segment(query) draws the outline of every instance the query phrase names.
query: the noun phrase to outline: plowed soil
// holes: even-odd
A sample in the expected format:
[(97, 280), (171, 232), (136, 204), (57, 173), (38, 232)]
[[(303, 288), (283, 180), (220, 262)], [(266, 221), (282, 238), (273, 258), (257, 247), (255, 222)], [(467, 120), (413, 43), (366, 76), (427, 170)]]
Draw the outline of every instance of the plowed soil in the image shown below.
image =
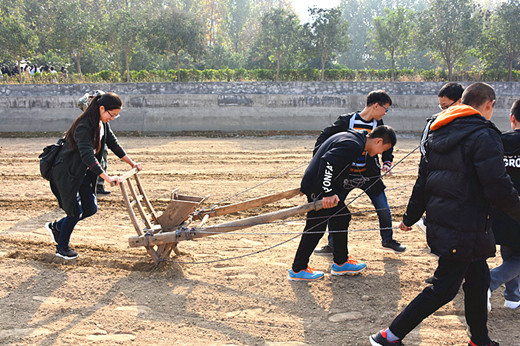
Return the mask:
[[(354, 214), (350, 227), (349, 246), (351, 255), (367, 264), (367, 270), (356, 277), (330, 277), (331, 258), (312, 255), (310, 266), (327, 273), (322, 281), (310, 283), (290, 282), (287, 277), (304, 223), (304, 214), (285, 221), (261, 225), (234, 232), (178, 243), (181, 254), (156, 267), (144, 248), (129, 248), (128, 238), (136, 235), (118, 188), (112, 188), (111, 195), (99, 197), (99, 213), (77, 224), (70, 243), (80, 254), (78, 259), (64, 263), (56, 258), (54, 245), (43, 224), (63, 216), (47, 182), (39, 176), (37, 157), (43, 147), (54, 140), (48, 138), (0, 138), (1, 215), (0, 220), (0, 344), (61, 345), (65, 344), (244, 345), (368, 345), (368, 336), (389, 325), (395, 315), (427, 285), (423, 281), (432, 274), (437, 262), (427, 248), (424, 234), (417, 229), (407, 233), (394, 229), (394, 237), (409, 248), (403, 255), (385, 251), (381, 246), (376, 214), (367, 197), (355, 189), (348, 198), (359, 196), (349, 207)], [(166, 208), (173, 187), (183, 194), (209, 197), (202, 207), (233, 203), (297, 187), (312, 151), (314, 138), (310, 136), (280, 136), (272, 137), (210, 138), (198, 137), (121, 137), (120, 141), (134, 159), (143, 162), (144, 168), (140, 175), (144, 188), (158, 215)], [(405, 339), (405, 345), (466, 345), (468, 340), (461, 291), (457, 297), (426, 320)], [(395, 175), (384, 178), (395, 227), (399, 224), (415, 180), (419, 155), (418, 150), (406, 157), (418, 144), (417, 139), (400, 139), (395, 152)], [(492, 338), (504, 345), (520, 345), (519, 312), (503, 307), (502, 288), (493, 294), (488, 324)], [(300, 196), (258, 208), (210, 220), (210, 224), (271, 212), (305, 203), (304, 197)], [(109, 154), (109, 174), (123, 174), (129, 167)], [(501, 260), (497, 257), (489, 260), (490, 268), (499, 265)]]

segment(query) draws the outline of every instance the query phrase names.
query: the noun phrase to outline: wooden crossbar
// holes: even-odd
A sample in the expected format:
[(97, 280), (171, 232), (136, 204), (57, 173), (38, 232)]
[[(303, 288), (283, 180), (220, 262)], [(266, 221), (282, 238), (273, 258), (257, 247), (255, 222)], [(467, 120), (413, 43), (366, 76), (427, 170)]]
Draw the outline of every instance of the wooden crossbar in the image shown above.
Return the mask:
[(201, 226), (189, 229), (184, 229), (180, 227), (177, 232), (167, 232), (150, 236), (142, 237), (142, 236), (128, 238), (130, 247), (138, 247), (147, 244), (161, 245), (184, 240), (189, 240), (233, 231), (249, 227), (256, 225), (268, 223), (277, 220), (282, 220), (295, 215), (306, 213), (313, 210), (317, 211), (323, 208), (322, 200), (317, 201), (286, 209), (256, 216), (251, 217), (229, 222), (213, 226), (203, 227)]
[(299, 188), (288, 190), (278, 193), (257, 198), (248, 200), (246, 201), (215, 208), (208, 210), (203, 210), (197, 213), (197, 215), (200, 219), (206, 215), (209, 215), (213, 217), (225, 215), (261, 206), (278, 201), (284, 199), (289, 199), (295, 196), (302, 194)]

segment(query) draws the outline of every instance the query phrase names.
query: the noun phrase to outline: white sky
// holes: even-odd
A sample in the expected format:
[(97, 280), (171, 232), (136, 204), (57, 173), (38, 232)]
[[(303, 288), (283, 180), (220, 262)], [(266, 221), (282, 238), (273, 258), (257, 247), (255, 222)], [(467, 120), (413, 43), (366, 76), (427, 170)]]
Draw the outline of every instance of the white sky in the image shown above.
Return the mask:
[(307, 21), (308, 13), (307, 9), (310, 7), (331, 8), (338, 6), (340, 4), (340, 0), (292, 0), (292, 4), (302, 23)]

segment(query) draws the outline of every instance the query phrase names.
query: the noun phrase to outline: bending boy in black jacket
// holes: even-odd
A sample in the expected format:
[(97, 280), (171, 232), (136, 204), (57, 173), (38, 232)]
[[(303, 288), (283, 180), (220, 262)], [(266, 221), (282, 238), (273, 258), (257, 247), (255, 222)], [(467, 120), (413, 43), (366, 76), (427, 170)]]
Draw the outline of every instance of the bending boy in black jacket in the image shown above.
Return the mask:
[(438, 265), (431, 285), (426, 287), (394, 320), (389, 328), (369, 337), (371, 345), (401, 345), (400, 341), (424, 319), (455, 297), (463, 281), (466, 322), (469, 326), (471, 337), (468, 345), (498, 345), (489, 339), (487, 325), (487, 293), (490, 277), (486, 259), (495, 254), (495, 244), (491, 226), (491, 204), (504, 210), (514, 218), (520, 221), (520, 198), (505, 170), (503, 162), (503, 148), (499, 131), (490, 121), (496, 96), (493, 88), (485, 83), (474, 83), (465, 90), (462, 97), (462, 105), (451, 107), (439, 114), (432, 124), (426, 141), (425, 154), (421, 158), (418, 177), (400, 228), (408, 231), (418, 221), (426, 210), (427, 228), (427, 242), (433, 253), (439, 256)]
[(348, 258), (347, 241), (347, 231), (350, 218), (349, 211), (340, 196), (345, 194), (345, 188), (351, 175), (350, 168), (355, 159), (365, 151), (372, 157), (394, 146), (396, 142), (396, 135), (392, 128), (385, 126), (379, 126), (369, 134), (365, 131), (362, 132), (351, 130), (333, 135), (322, 144), (310, 162), (304, 174), (301, 184), (301, 190), (307, 197), (309, 202), (320, 199), (323, 201), (323, 209), (316, 211), (312, 211), (307, 214), (307, 222), (291, 269), (288, 276), (288, 280), (303, 280), (307, 281), (321, 279), (325, 274), (320, 271), (315, 271), (308, 266), (309, 258), (325, 231), (327, 223), (337, 245), (334, 249), (334, 260), (331, 273), (335, 275), (357, 274), (365, 269), (366, 265)]

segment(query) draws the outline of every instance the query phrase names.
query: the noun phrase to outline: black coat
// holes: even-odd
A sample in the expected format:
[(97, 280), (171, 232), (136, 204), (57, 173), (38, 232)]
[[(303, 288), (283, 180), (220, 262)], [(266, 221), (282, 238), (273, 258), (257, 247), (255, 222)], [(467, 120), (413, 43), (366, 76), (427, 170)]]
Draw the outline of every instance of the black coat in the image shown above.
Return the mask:
[(441, 113), (433, 123), (426, 142), (426, 154), (421, 157), (419, 172), (403, 221), (409, 227), (419, 220), (425, 211), (427, 220), (427, 241), (433, 253), (454, 259), (471, 261), (493, 256), (495, 252), (495, 243), (491, 227), (492, 204), (508, 212), (520, 219), (520, 202), (518, 194), (505, 170), (503, 162), (503, 148), (499, 130), (472, 108), (465, 105), (451, 107)]
[(366, 140), (367, 131), (348, 130), (348, 131), (338, 133), (332, 136), (325, 141), (316, 152), (309, 164), (302, 179), (300, 191), (309, 196), (313, 195), (317, 198), (332, 196), (336, 194), (340, 196), (346, 196), (346, 190), (344, 186), (344, 181), (349, 177), (349, 169), (352, 163), (358, 157), (363, 153), (366, 144)]
[[(499, 209), (495, 209), (494, 213), (493, 232), (495, 236), (497, 244), (506, 245), (514, 249), (518, 253), (520, 253), (520, 224), (507, 215)], [(503, 133), (501, 137), (504, 147), (504, 161), (506, 168), (506, 170), (513, 182), (517, 191), (520, 191), (520, 130), (516, 130)]]
[[(386, 187), (383, 182), (379, 177), (381, 173), (381, 169), (378, 155), (372, 157), (366, 156), (366, 171), (365, 176), (371, 178), (361, 187), (364, 191), (368, 189), (376, 194), (381, 193)], [(357, 111), (352, 113), (344, 114), (340, 115), (334, 123), (323, 130), (317, 138), (313, 152), (315, 154), (323, 142), (333, 135), (351, 129), (350, 124), (352, 117), (356, 115)], [(381, 154), (382, 158), (382, 161), (392, 163), (394, 158), (393, 153), (393, 147)], [(383, 120), (377, 121), (377, 126), (384, 125)]]
[[(68, 216), (77, 216), (77, 211), (75, 207), (77, 203), (77, 194), (86, 174), (88, 175), (94, 187), (97, 178), (103, 171), (99, 163), (103, 153), (103, 149), (99, 153), (95, 154), (92, 142), (98, 127), (90, 123), (85, 117), (79, 123), (75, 131), (73, 147), (66, 140), (64, 146), (56, 158), (55, 164), (52, 169), (50, 183), (51, 189), (58, 201), (60, 207), (65, 211)], [(105, 144), (120, 158), (126, 155), (125, 151), (121, 148), (116, 137), (112, 131), (109, 124), (103, 124), (105, 134), (101, 140), (101, 148), (104, 148)]]

